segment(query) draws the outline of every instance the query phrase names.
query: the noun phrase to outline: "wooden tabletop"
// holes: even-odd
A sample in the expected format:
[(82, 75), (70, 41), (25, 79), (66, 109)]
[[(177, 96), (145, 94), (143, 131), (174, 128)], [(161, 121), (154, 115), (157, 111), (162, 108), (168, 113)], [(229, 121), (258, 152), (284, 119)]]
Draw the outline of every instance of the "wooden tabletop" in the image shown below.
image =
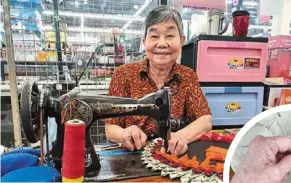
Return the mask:
[[(180, 182), (180, 179), (173, 179), (173, 180), (168, 177), (156, 176), (152, 176), (150, 177), (146, 177), (134, 179), (130, 179), (118, 181), (121, 182)], [(230, 176), (229, 174), (230, 180), (231, 180), (234, 174), (233, 170), (230, 167)]]
[(146, 177), (134, 179), (130, 179), (119, 181), (120, 182), (180, 182), (180, 179), (173, 179), (173, 180), (168, 177), (156, 176), (152, 176), (150, 177)]

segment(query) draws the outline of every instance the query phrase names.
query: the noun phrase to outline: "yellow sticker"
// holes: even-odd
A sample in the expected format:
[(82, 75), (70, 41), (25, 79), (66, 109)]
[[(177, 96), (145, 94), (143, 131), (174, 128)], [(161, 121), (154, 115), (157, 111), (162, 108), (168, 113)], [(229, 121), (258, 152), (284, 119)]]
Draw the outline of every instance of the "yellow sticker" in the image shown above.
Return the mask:
[(231, 59), (228, 63), (228, 67), (229, 69), (237, 71), (237, 70), (241, 70), (243, 68), (244, 64), (242, 60), (241, 59), (233, 58), (235, 59)]
[(225, 108), (227, 113), (233, 114), (239, 112), (241, 109), (241, 105), (239, 103), (235, 102), (231, 102), (227, 104), (226, 104)]

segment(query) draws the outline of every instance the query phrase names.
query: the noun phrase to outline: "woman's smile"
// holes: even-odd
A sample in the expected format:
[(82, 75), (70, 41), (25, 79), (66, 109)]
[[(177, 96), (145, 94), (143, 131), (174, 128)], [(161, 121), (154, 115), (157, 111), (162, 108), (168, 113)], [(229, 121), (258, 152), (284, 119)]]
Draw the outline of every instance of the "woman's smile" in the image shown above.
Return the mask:
[(154, 52), (155, 55), (161, 56), (165, 56), (170, 55), (170, 52)]
[(158, 60), (156, 61), (161, 60), (159, 61), (163, 60), (169, 62), (171, 62), (171, 54), (169, 53), (154, 53), (154, 59)]

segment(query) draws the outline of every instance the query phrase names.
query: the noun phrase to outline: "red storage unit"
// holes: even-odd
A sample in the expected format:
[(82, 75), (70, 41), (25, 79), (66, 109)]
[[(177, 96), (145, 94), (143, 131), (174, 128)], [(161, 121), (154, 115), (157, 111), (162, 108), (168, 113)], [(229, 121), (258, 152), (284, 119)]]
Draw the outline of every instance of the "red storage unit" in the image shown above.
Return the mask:
[(269, 52), (268, 64), (270, 69), (269, 73), (269, 77), (286, 77), (291, 76), (291, 68), (290, 70), (291, 64), (291, 36), (272, 36), (274, 37), (270, 37), (268, 46)]

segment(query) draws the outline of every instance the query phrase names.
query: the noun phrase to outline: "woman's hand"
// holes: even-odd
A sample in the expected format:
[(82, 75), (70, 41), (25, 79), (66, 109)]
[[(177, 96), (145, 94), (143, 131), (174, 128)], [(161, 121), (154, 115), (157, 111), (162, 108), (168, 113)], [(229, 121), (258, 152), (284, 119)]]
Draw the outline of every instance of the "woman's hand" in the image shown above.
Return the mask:
[(186, 140), (181, 136), (183, 135), (180, 135), (177, 131), (176, 133), (172, 133), (171, 136), (171, 141), (170, 139), (169, 144), (168, 151), (175, 155), (180, 155), (185, 153), (188, 149), (188, 145)]
[(124, 133), (122, 137), (122, 145), (128, 149), (132, 151), (135, 149), (139, 150), (143, 148), (145, 145), (147, 138), (147, 137), (143, 131), (138, 127), (134, 125), (133, 125), (129, 127), (125, 129), (124, 128)]
[(230, 182), (234, 183), (238, 183), (236, 182), (243, 183), (247, 182), (266, 183), (279, 183), (286, 178), (287, 174), (291, 171), (291, 155), (288, 155), (278, 162), (277, 155), (279, 153), (283, 153), (291, 150), (291, 139), (286, 137), (268, 137), (256, 136), (252, 141), (249, 147), (248, 153), (242, 161), (240, 166), (238, 170)]
[[(169, 141), (168, 152), (166, 153), (170, 153), (173, 154), (177, 156), (177, 155), (181, 155), (185, 153), (188, 149), (187, 141), (177, 132), (175, 133), (171, 133), (171, 140)], [(162, 147), (161, 152), (165, 153), (165, 148), (163, 148)]]

